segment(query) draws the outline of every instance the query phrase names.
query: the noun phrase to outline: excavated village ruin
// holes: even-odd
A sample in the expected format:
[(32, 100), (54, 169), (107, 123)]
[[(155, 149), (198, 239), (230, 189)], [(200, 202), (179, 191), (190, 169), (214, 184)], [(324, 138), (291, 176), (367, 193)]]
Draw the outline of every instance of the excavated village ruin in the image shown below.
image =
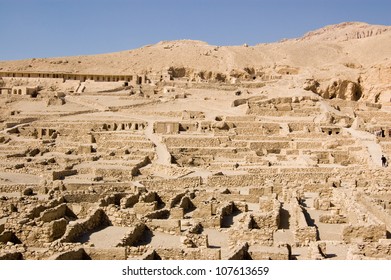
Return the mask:
[(254, 46), (219, 47), (188, 40), (158, 43), (135, 50), (103, 55), (0, 62), (0, 259), (109, 259), (114, 260), (137, 259), (279, 259), (391, 259), (391, 198), (390, 167), (382, 165), (381, 157), (391, 158), (391, 27), (369, 25), (362, 23), (345, 23), (310, 32), (301, 38)]

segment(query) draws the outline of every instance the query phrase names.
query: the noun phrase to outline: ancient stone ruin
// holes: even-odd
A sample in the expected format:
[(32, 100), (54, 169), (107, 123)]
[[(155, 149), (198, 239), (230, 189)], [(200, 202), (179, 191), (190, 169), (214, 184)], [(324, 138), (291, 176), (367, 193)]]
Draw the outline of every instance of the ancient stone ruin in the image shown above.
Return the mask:
[[(167, 53), (188, 57), (188, 66), (171, 64), (171, 59), (155, 62), (161, 69), (146, 67), (129, 73), (95, 61), (101, 71), (84, 68), (84, 61), (45, 59), (0, 63), (0, 259), (113, 260), (140, 259), (146, 260), (199, 259), (207, 260), (268, 259), (276, 260), (331, 259), (391, 259), (391, 217), (391, 188), (388, 163), (380, 161), (383, 154), (387, 161), (391, 155), (391, 97), (389, 52), (378, 50), (376, 63), (353, 49), (356, 43), (389, 46), (389, 27), (366, 38), (356, 37), (330, 39), (330, 43), (345, 49), (350, 54), (324, 58), (323, 50), (315, 52), (329, 31), (359, 28), (354, 24), (348, 24), (290, 41), (258, 46), (218, 47), (190, 41), (165, 42), (135, 51), (145, 58), (148, 52)], [(297, 47), (307, 49), (310, 60), (298, 54)], [(221, 57), (225, 66), (213, 67), (215, 57)], [(273, 46), (286, 51), (285, 59), (280, 52), (273, 53)], [(256, 55), (267, 51), (271, 54), (269, 60)], [(323, 58), (332, 64), (317, 63)], [(245, 57), (254, 56), (252, 64)], [(369, 31), (376, 27), (365, 26)]]

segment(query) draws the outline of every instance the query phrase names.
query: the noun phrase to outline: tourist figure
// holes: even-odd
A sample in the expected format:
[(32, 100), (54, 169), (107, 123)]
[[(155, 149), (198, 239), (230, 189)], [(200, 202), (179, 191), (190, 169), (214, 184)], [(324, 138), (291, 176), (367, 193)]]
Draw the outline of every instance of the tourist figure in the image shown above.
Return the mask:
[(383, 167), (387, 167), (388, 165), (386, 157), (385, 157), (383, 154), (381, 158), (382, 164)]

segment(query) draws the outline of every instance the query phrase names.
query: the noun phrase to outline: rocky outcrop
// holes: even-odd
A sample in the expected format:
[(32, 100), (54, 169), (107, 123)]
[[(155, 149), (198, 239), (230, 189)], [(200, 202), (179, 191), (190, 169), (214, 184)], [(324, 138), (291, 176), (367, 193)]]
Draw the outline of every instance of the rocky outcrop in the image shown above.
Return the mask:
[(326, 82), (321, 83), (316, 80), (312, 79), (307, 79), (303, 86), (303, 90), (311, 91), (321, 96), (325, 99), (332, 99), (337, 98), (345, 100), (354, 101), (358, 101), (362, 96), (362, 90), (361, 86), (359, 82), (354, 82), (349, 80), (337, 79)]

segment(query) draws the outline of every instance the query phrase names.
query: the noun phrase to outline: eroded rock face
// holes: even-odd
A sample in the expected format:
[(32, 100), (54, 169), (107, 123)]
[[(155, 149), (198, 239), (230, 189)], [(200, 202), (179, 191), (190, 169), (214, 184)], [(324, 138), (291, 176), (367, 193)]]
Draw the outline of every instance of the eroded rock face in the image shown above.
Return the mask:
[(391, 63), (389, 62), (373, 66), (369, 69), (362, 75), (363, 97), (365, 100), (373, 102), (382, 101), (389, 101), (390, 97), (391, 88), (390, 83), (391, 85)]
[(306, 90), (311, 91), (321, 96), (326, 99), (332, 99), (337, 98), (345, 100), (354, 101), (358, 101), (362, 96), (362, 91), (361, 87), (359, 83), (346, 80), (336, 79), (338, 80), (332, 80), (328, 82), (320, 83), (316, 80), (310, 79), (304, 83), (303, 88)]

